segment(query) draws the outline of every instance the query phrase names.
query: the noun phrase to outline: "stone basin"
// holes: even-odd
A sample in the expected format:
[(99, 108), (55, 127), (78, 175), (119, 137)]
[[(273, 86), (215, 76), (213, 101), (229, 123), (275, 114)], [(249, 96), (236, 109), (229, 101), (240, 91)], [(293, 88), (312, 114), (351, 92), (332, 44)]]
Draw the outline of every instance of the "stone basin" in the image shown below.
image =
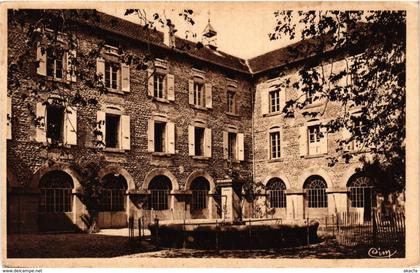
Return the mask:
[(279, 223), (264, 223), (260, 222), (252, 223), (246, 222), (242, 224), (224, 223), (202, 223), (198, 224), (192, 223), (162, 223), (158, 226), (155, 224), (149, 224), (152, 239), (160, 246), (164, 247), (181, 248), (181, 247), (203, 249), (262, 249), (279, 248), (304, 245), (318, 242), (317, 231), (319, 224), (317, 221), (312, 221), (308, 224), (303, 222), (277, 224)]

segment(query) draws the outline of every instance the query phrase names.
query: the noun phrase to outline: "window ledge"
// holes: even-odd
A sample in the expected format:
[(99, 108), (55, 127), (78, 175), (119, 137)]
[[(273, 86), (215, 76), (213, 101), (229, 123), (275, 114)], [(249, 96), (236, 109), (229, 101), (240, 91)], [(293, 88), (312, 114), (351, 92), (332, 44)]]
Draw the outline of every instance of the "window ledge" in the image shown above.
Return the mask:
[(242, 162), (240, 160), (234, 159), (232, 159), (228, 160), (230, 159), (226, 160), (229, 162), (230, 160), (230, 162), (235, 164), (239, 164)]
[(200, 106), (192, 104), (191, 103), (192, 108), (205, 111), (209, 110), (210, 109), (203, 106)]
[(50, 76), (45, 76), (45, 78), (47, 81), (51, 81), (65, 83), (69, 83), (70, 81), (65, 78), (57, 78)]
[(264, 117), (268, 117), (281, 115), (283, 113), (280, 111), (276, 111), (278, 112), (272, 112), (265, 114), (264, 113)]
[(269, 159), (268, 163), (269, 162), (270, 163), (279, 162), (283, 162), (284, 161), (283, 158), (272, 158), (274, 159)]
[(173, 154), (171, 154), (164, 152), (152, 152), (153, 157), (154, 156), (165, 157), (169, 157)]
[(164, 98), (160, 98), (154, 97), (152, 95), (151, 99), (152, 97), (152, 101), (154, 101), (164, 103), (170, 103), (170, 101)]
[(317, 158), (321, 158), (325, 156), (325, 154), (317, 154), (315, 155), (307, 155), (303, 156), (303, 158), (308, 159)]
[(125, 150), (118, 148), (114, 148), (106, 147), (102, 150), (105, 152), (118, 153), (125, 153)]
[(192, 156), (193, 159), (200, 160), (209, 160), (209, 157), (203, 156)]
[(229, 112), (225, 112), (226, 115), (234, 117), (240, 117), (240, 115), (236, 113)]
[(123, 95), (124, 93), (124, 92), (118, 89), (115, 89), (107, 88), (107, 92), (116, 94), (120, 94)]

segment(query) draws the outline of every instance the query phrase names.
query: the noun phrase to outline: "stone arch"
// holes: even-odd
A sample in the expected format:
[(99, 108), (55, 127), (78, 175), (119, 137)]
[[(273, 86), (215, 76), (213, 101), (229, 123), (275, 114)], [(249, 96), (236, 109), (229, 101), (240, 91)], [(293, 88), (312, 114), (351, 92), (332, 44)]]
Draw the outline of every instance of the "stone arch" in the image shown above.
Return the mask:
[(20, 187), (23, 185), (19, 183), (14, 173), (11, 169), (12, 168), (7, 167), (7, 172), (6, 181), (8, 182), (7, 187), (10, 188)]
[(100, 171), (98, 173), (100, 180), (106, 175), (110, 173), (116, 173), (123, 176), (127, 183), (127, 189), (128, 193), (130, 190), (135, 190), (136, 187), (135, 184), (133, 177), (122, 167), (117, 165), (110, 165), (100, 169)]
[[(348, 184), (354, 175), (361, 174), (364, 172), (359, 172), (358, 169), (362, 169), (363, 165), (362, 163), (357, 163), (359, 164), (356, 164), (347, 169), (347, 170), (342, 177), (341, 181), (340, 179), (340, 184), (339, 186), (343, 188), (346, 188)], [(373, 180), (376, 178), (373, 177), (369, 177)], [(373, 182), (375, 181), (371, 181)]]
[(214, 180), (208, 173), (203, 170), (198, 170), (194, 171), (187, 177), (186, 182), (184, 189), (186, 190), (190, 190), (191, 185), (194, 180), (195, 179), (199, 177), (204, 177), (209, 183), (210, 188), (209, 192), (210, 194), (214, 194), (216, 190), (216, 186)]
[(309, 177), (314, 176), (318, 176), (322, 177), (327, 184), (327, 188), (331, 189), (332, 187), (333, 189), (333, 184), (330, 176), (327, 171), (322, 168), (308, 168), (307, 170), (306, 168), (298, 178), (298, 189), (303, 189), (304, 185), (304, 184)]
[(80, 181), (79, 176), (73, 169), (71, 169), (69, 165), (64, 163), (55, 163), (54, 165), (50, 166), (46, 164), (40, 167), (34, 174), (31, 181), (30, 187), (33, 188), (39, 189), (39, 183), (42, 177), (49, 172), (54, 171), (61, 171), (66, 173), (72, 178), (74, 187), (72, 192), (78, 192), (80, 191), (82, 187), (79, 181)]
[(165, 176), (169, 178), (172, 184), (172, 190), (174, 191), (178, 191), (179, 189), (179, 185), (177, 179), (168, 169), (162, 168), (157, 168), (152, 170), (146, 175), (141, 188), (144, 190), (148, 190), (151, 180), (155, 177), (161, 175)]
[(267, 186), (267, 184), (270, 180), (274, 178), (278, 178), (282, 180), (286, 187), (286, 189), (290, 189), (291, 187), (289, 180), (286, 175), (279, 173), (275, 173), (277, 174), (271, 174), (265, 177), (265, 178), (262, 183), (265, 185), (263, 186)]

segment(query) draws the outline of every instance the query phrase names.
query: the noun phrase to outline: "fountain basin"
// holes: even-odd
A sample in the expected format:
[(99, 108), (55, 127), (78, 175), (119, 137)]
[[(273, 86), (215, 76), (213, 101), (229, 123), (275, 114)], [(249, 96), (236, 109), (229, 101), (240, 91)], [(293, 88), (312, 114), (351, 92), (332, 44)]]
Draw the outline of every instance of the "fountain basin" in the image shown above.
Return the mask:
[(175, 223), (159, 224), (159, 226), (152, 224), (149, 227), (153, 240), (160, 246), (178, 248), (184, 247), (188, 248), (209, 249), (262, 249), (279, 248), (304, 245), (312, 243), (318, 242), (317, 231), (319, 224), (316, 220), (309, 223), (302, 223), (272, 224), (262, 223), (230, 224), (205, 224)]

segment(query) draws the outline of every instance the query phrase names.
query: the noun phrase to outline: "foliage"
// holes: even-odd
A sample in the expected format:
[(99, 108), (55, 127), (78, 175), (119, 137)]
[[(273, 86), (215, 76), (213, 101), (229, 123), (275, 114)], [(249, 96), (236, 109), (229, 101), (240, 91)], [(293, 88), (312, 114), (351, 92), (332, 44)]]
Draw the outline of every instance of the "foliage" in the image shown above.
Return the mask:
[[(273, 32), (269, 34), (269, 39), (274, 40), (286, 37), (293, 39), (299, 35), (304, 46), (290, 46), (288, 52), (292, 56), (307, 59), (305, 63), (298, 68), (298, 81), (292, 83), (290, 77), (286, 77), (282, 85), (301, 91), (302, 95), (297, 98), (287, 101), (283, 112), (286, 117), (292, 117), (300, 110), (305, 117), (315, 118), (324, 117), (329, 104), (338, 103), (343, 111), (324, 125), (329, 133), (349, 132), (349, 137), (338, 140), (339, 147), (334, 155), (329, 158), (330, 165), (336, 164), (341, 160), (348, 162), (361, 153), (370, 152), (359, 159), (365, 164), (361, 171), (370, 171), (376, 174), (382, 189), (389, 188), (401, 190), (405, 187), (405, 145), (406, 53), (406, 13), (402, 11), (332, 11), (276, 11), (274, 15), (276, 19), (276, 25)], [(313, 99), (325, 102), (321, 108), (308, 108), (308, 94), (315, 94)], [(345, 64), (342, 68), (336, 66), (336, 60), (343, 59)], [(348, 146), (357, 143), (359, 148), (349, 152)], [(393, 174), (385, 179), (384, 174)]]

